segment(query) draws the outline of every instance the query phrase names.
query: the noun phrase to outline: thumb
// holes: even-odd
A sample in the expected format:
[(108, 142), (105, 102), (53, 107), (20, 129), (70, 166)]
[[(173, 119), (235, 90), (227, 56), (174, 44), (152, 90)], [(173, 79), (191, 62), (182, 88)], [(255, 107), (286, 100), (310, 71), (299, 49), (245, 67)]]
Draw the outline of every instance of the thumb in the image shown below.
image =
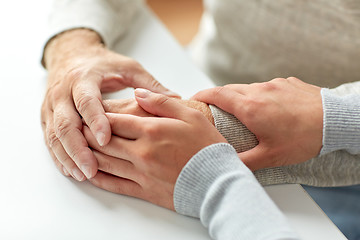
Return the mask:
[(157, 116), (164, 117), (173, 118), (182, 120), (186, 117), (187, 113), (190, 109), (171, 98), (167, 96), (160, 94), (154, 93), (150, 91), (145, 89), (137, 88), (135, 91), (135, 96), (136, 100), (141, 107), (147, 112)]
[(268, 161), (269, 157), (269, 155), (265, 149), (260, 145), (260, 144), (250, 150), (241, 153), (237, 153), (240, 159), (251, 171), (255, 171), (261, 169), (269, 167), (270, 165)]

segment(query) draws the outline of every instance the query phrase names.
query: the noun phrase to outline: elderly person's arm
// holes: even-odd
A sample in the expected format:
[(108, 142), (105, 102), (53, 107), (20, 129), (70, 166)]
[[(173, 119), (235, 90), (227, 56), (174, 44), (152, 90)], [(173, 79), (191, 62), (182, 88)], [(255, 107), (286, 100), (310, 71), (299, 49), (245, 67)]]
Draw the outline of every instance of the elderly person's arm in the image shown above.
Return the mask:
[(90, 149), (82, 133), (82, 119), (87, 123), (100, 145), (105, 145), (110, 141), (111, 131), (109, 123), (102, 105), (102, 98), (101, 93), (115, 91), (128, 87), (140, 87), (150, 89), (155, 92), (160, 92), (172, 96), (177, 96), (160, 84), (134, 60), (111, 51), (110, 48), (114, 42), (128, 31), (128, 26), (136, 15), (139, 7), (143, 2), (139, 0), (55, 0), (54, 10), (51, 16), (49, 39), (44, 50), (43, 65), (48, 69), (48, 83), (41, 113), (42, 125), (47, 146), (52, 157), (60, 171), (67, 176), (71, 176), (80, 181), (95, 176), (98, 167), (96, 159)]

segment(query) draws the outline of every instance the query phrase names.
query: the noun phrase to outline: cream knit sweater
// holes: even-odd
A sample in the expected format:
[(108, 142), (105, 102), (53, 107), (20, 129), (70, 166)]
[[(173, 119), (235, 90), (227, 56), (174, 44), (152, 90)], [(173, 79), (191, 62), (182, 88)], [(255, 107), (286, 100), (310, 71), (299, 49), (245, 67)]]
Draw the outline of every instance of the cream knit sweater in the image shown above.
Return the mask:
[(191, 46), (193, 59), (206, 73), (220, 85), (228, 83), (247, 83), (270, 80), (276, 77), (288, 77), (293, 76), (322, 87), (335, 87), (343, 83), (356, 81), (360, 81), (360, 2), (356, 0), (275, 0), (204, 0), (206, 12), (203, 17), (199, 33)]

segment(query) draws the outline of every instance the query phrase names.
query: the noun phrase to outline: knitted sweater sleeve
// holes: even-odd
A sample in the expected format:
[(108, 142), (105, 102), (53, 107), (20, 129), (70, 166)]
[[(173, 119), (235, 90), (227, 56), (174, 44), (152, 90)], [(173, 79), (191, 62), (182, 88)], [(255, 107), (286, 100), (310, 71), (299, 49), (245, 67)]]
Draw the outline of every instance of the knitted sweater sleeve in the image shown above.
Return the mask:
[[(323, 147), (320, 155), (304, 163), (288, 166), (263, 169), (255, 172), (255, 175), (261, 184), (265, 185), (287, 183), (297, 183), (315, 186), (342, 186), (360, 184), (360, 148), (360, 82), (353, 82), (355, 83), (345, 84), (335, 89), (322, 89), (321, 93), (323, 98), (324, 118), (324, 128)], [(257, 139), (240, 121), (230, 114), (223, 111), (217, 107), (211, 106), (211, 108), (216, 127), (228, 141), (239, 152), (246, 151), (257, 145)]]
[(228, 144), (220, 143), (206, 147), (195, 155), (192, 158), (183, 169), (177, 180), (174, 191), (174, 203), (176, 211), (181, 214), (199, 218), (204, 226), (208, 228), (210, 236), (214, 239), (224, 240), (241, 239), (265, 239), (269, 240), (282, 239), (298, 239), (298, 237), (289, 226), (286, 219), (276, 206), (271, 200), (250, 171), (239, 159), (235, 150)]

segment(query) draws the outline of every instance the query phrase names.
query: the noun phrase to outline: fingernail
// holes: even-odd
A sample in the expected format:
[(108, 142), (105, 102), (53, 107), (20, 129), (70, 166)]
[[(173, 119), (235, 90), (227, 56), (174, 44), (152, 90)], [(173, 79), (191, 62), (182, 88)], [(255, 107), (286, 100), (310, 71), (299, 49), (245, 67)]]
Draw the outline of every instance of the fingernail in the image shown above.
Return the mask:
[(66, 176), (70, 176), (70, 174), (69, 173), (65, 167), (63, 167), (63, 171)]
[(103, 146), (105, 142), (105, 134), (101, 132), (97, 132), (96, 135), (96, 139), (100, 146)]
[(135, 96), (141, 98), (145, 98), (149, 96), (151, 92), (148, 90), (140, 88), (136, 88), (138, 89), (135, 89)]
[(82, 171), (85, 175), (87, 179), (88, 179), (92, 178), (91, 171), (90, 167), (89, 166), (85, 164), (86, 165), (82, 165), (81, 168)]
[(84, 177), (82, 173), (77, 169), (73, 169), (72, 174), (75, 178), (75, 179), (79, 181), (83, 181), (84, 179)]

